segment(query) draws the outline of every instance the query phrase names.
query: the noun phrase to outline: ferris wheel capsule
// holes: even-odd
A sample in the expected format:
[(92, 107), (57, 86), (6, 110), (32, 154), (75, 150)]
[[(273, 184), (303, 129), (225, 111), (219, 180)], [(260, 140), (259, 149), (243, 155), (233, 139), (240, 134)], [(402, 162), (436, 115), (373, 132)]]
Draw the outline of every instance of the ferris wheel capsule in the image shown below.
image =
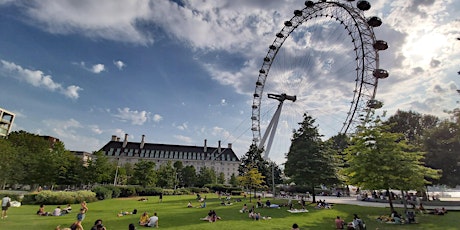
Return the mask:
[(378, 27), (382, 24), (382, 20), (378, 17), (376, 16), (371, 17), (368, 21), (367, 20), (368, 25), (374, 27)]
[(360, 10), (365, 11), (369, 10), (371, 7), (370, 3), (369, 2), (364, 0), (361, 0), (357, 2), (357, 6)]
[(377, 50), (385, 50), (389, 47), (388, 46), (387, 42), (386, 42), (382, 40), (377, 40), (373, 45), (373, 47)]

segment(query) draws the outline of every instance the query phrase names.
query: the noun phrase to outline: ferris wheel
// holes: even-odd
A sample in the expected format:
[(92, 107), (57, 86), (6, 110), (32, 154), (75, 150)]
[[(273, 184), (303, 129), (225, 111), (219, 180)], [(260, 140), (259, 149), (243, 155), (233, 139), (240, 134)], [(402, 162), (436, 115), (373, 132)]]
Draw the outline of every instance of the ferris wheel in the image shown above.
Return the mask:
[[(316, 120), (320, 134), (326, 136), (332, 136), (340, 133), (347, 134), (353, 133), (370, 115), (371, 111), (382, 107), (382, 102), (375, 99), (378, 81), (389, 76), (387, 71), (379, 68), (379, 51), (385, 50), (389, 47), (385, 41), (376, 39), (373, 28), (382, 25), (381, 19), (375, 16), (366, 18), (363, 12), (371, 8), (370, 2), (361, 0), (356, 2), (352, 0), (343, 1), (334, 0), (328, 1), (323, 0), (315, 2), (306, 0), (304, 9), (294, 11), (294, 16), (286, 22), (269, 47), (260, 69), (253, 97), (252, 110), (252, 123), (253, 143), (265, 151), (263, 158), (267, 159), (270, 151), (282, 158), (288, 152), (293, 131), (299, 127), (298, 123), (303, 121), (303, 114), (307, 113)], [(265, 129), (264, 135), (261, 135), (261, 129)]]

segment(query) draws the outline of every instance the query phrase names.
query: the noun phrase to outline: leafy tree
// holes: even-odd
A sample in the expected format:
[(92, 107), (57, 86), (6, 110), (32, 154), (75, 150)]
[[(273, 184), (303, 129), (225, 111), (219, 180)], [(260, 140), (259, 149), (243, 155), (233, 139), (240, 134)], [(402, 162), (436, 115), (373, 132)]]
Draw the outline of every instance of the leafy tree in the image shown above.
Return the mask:
[(442, 170), (442, 175), (439, 180), (435, 180), (435, 182), (453, 187), (460, 185), (460, 179), (459, 175), (460, 169), (460, 154), (458, 150), (460, 149), (460, 127), (458, 117), (452, 121), (444, 120), (446, 121), (441, 122), (439, 126), (428, 131), (423, 139), (424, 146), (427, 153), (425, 161), (427, 166), (436, 169)]
[[(424, 187), (427, 182), (424, 177), (436, 178), (438, 171), (425, 167), (422, 160), (425, 153), (416, 150), (414, 146), (407, 143), (402, 134), (394, 133), (390, 132), (388, 126), (382, 125), (380, 119), (376, 118), (369, 127), (363, 127), (352, 139), (352, 144), (346, 150), (349, 167), (344, 169), (344, 173), (347, 177), (349, 183), (367, 189), (377, 190), (384, 189), (389, 193), (389, 189), (396, 189), (406, 191), (412, 189), (420, 189)], [(394, 211), (391, 195), (389, 200), (391, 211)]]
[(326, 151), (325, 147), (317, 128), (314, 124), (315, 120), (310, 116), (304, 113), (304, 120), (299, 124), (300, 128), (294, 131), (291, 145), (287, 156), (287, 160), (285, 164), (285, 173), (295, 184), (308, 186), (312, 190), (313, 198), (313, 202), (316, 202), (315, 197), (315, 187), (324, 184), (328, 185), (337, 182), (336, 170), (333, 158), (330, 151)]
[(216, 180), (216, 174), (214, 170), (214, 169), (206, 167), (202, 167), (199, 172), (197, 178), (197, 185), (200, 187), (204, 186), (206, 184), (211, 184), (215, 182)]
[(191, 187), (195, 186), (197, 180), (197, 176), (195, 167), (190, 165), (189, 166), (185, 166), (182, 172), (182, 176), (185, 188), (186, 187)]
[(89, 172), (92, 176), (90, 182), (95, 183), (108, 184), (113, 183), (115, 175), (116, 167), (116, 165), (114, 168), (114, 162), (112, 162), (101, 151), (100, 151), (93, 153), (93, 157), (91, 161), (89, 161), (89, 165), (88, 168)]
[(225, 184), (225, 174), (222, 172), (220, 172), (217, 178), (217, 183), (220, 184)]
[(16, 150), (16, 154), (22, 159), (15, 165), (16, 169), (15, 177), (19, 183), (32, 185), (35, 187), (39, 185), (54, 184), (56, 180), (55, 173), (56, 165), (50, 149), (50, 144), (47, 140), (40, 136), (23, 131), (17, 131), (10, 133), (8, 140)]
[(12, 183), (16, 183), (14, 174), (15, 175), (17, 168), (17, 162), (19, 162), (16, 158), (16, 151), (15, 149), (10, 142), (6, 139), (0, 138), (0, 177), (1, 189), (5, 189), (6, 184)]
[(134, 164), (134, 172), (132, 178), (131, 176), (130, 184), (135, 184), (140, 185), (145, 187), (150, 186), (155, 186), (157, 182), (157, 175), (155, 169), (155, 163), (152, 161), (148, 161), (142, 160)]
[[(261, 187), (264, 183), (264, 176), (260, 173), (256, 167), (254, 167), (248, 166), (247, 171), (243, 175), (238, 177), (238, 180), (241, 185), (254, 191), (254, 197), (256, 193), (256, 189)], [(251, 197), (253, 196), (250, 196), (250, 203), (251, 201)]]
[(413, 111), (404, 111), (398, 110), (394, 115), (388, 118), (389, 119), (382, 124), (390, 125), (390, 132), (403, 134), (405, 139), (412, 144), (418, 144), (419, 138), (423, 136), (424, 132), (433, 128), (436, 127), (439, 122), (439, 118), (431, 115), (423, 115)]
[(236, 178), (235, 174), (232, 173), (231, 178), (230, 176), (229, 184), (233, 186), (234, 187), (238, 186), (238, 182), (239, 184), (237, 177)]
[[(349, 165), (346, 159), (345, 149), (349, 146), (350, 139), (349, 138), (346, 134), (339, 134), (329, 138), (325, 143), (326, 148), (327, 146), (327, 151), (330, 151), (330, 154), (333, 155), (333, 160), (336, 164), (336, 170), (347, 168)], [(345, 184), (345, 178), (338, 172), (337, 171), (338, 178), (336, 179), (338, 179), (337, 183), (339, 183), (338, 186)], [(348, 184), (347, 186), (347, 190), (349, 193)]]
[(182, 161), (176, 161), (173, 166), (174, 166), (175, 171), (177, 176), (176, 180), (175, 185), (177, 185), (181, 187), (184, 187), (185, 183), (184, 182), (183, 175), (183, 171), (184, 167)]
[[(238, 169), (239, 175), (243, 175), (247, 171), (247, 167), (251, 167), (255, 166), (258, 170), (264, 177), (264, 183), (271, 186), (273, 182), (272, 181), (272, 164), (268, 160), (264, 160), (262, 156), (263, 150), (258, 148), (255, 144), (252, 144), (249, 149), (247, 153), (241, 158), (241, 162)], [(275, 164), (275, 174), (274, 172), (275, 180), (275, 184), (282, 182), (281, 175), (281, 169)]]
[(174, 188), (176, 179), (176, 171), (174, 167), (173, 168), (172, 163), (173, 162), (169, 161), (165, 164), (160, 165), (160, 167), (157, 171), (158, 178), (157, 185), (164, 188)]

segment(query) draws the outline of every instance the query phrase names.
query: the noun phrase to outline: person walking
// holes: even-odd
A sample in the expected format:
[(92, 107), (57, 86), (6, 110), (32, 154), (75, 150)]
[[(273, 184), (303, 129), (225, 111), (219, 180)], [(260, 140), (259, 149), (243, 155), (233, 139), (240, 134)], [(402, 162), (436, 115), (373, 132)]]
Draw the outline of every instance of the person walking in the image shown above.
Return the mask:
[(2, 210), (1, 219), (3, 219), (7, 218), (7, 211), (8, 209), (11, 205), (11, 198), (7, 196), (6, 196), (2, 198), (1, 207), (2, 205)]

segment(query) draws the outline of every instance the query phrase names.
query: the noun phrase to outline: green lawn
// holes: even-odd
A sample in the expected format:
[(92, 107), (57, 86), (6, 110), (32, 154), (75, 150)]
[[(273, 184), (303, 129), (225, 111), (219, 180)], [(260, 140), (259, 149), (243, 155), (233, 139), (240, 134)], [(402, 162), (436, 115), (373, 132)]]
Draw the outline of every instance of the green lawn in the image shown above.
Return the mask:
[[(297, 223), (302, 230), (311, 229), (334, 229), (334, 219), (338, 215), (347, 221), (352, 219), (353, 213), (357, 213), (365, 222), (368, 230), (405, 229), (431, 229), (454, 230), (459, 228), (460, 212), (450, 212), (445, 216), (423, 215), (417, 215), (418, 224), (396, 225), (379, 223), (375, 220), (379, 215), (389, 214), (389, 208), (364, 207), (351, 205), (334, 205), (333, 209), (319, 210), (309, 207), (309, 212), (294, 214), (287, 212), (287, 208), (275, 209), (262, 208), (257, 210), (264, 216), (272, 216), (271, 220), (254, 221), (249, 219), (247, 215), (239, 212), (245, 202), (250, 207), (249, 199), (234, 203), (232, 206), (221, 206), (215, 194), (207, 194), (207, 207), (203, 209), (199, 208), (185, 208), (190, 199), (194, 205), (198, 205), (194, 196), (165, 196), (162, 203), (158, 203), (158, 197), (149, 197), (147, 202), (138, 201), (139, 198), (117, 199), (107, 200), (88, 204), (89, 210), (83, 223), (84, 228), (89, 230), (96, 219), (102, 219), (108, 230), (128, 229), (128, 224), (133, 223), (137, 224), (140, 214), (146, 210), (150, 214), (158, 212), (160, 229), (217, 229), (221, 230), (230, 229), (280, 229), (289, 230), (293, 223)], [(58, 224), (66, 228), (75, 221), (77, 205), (73, 205), (74, 213), (59, 217), (34, 215), (39, 207), (26, 205), (18, 208), (10, 208), (7, 219), (0, 221), (0, 229), (10, 230), (53, 230)], [(215, 223), (211, 223), (198, 220), (206, 216), (210, 209), (214, 209), (223, 219)], [(131, 211), (136, 208), (139, 214), (116, 217), (120, 211)], [(50, 212), (56, 207), (49, 205), (45, 209)], [(272, 203), (281, 203), (285, 201), (276, 201)], [(138, 230), (147, 228), (138, 226)], [(401, 214), (403, 209), (397, 209)]]

